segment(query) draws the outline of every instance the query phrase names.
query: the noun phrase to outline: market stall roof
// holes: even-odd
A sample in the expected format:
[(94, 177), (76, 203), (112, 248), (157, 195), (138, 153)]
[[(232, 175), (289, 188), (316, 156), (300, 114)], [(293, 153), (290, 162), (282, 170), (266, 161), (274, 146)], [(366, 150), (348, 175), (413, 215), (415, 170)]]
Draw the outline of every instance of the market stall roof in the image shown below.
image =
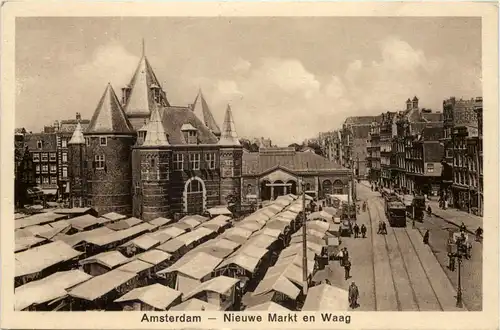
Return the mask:
[(155, 227), (147, 223), (143, 223), (136, 226), (126, 229), (114, 232), (103, 236), (99, 236), (88, 238), (87, 241), (88, 242), (98, 246), (102, 246), (127, 239), (133, 236), (138, 235), (151, 231)]
[(47, 224), (45, 225), (37, 225), (26, 227), (23, 230), (26, 232), (31, 233), (32, 237), (33, 236), (37, 234), (49, 231), (54, 228)]
[(128, 218), (127, 217), (127, 216), (119, 214), (115, 212), (109, 212), (109, 213), (102, 215), (102, 217), (108, 219), (112, 221), (116, 221), (124, 219)]
[(246, 310), (244, 311), (264, 311), (283, 312), (290, 312), (290, 310), (274, 302), (270, 301), (244, 309)]
[(207, 211), (210, 215), (211, 216), (216, 216), (221, 215), (232, 216), (232, 213), (227, 207), (223, 206), (219, 206), (217, 207), (213, 207), (207, 210)]
[(182, 241), (187, 246), (204, 238), (214, 233), (214, 231), (210, 229), (204, 227), (200, 227), (177, 237), (176, 240)]
[(51, 266), (79, 257), (82, 253), (73, 249), (67, 244), (61, 241), (45, 244), (22, 252), (15, 253), (15, 276), (17, 277), (37, 273)]
[[(298, 255), (293, 255), (285, 257), (279, 257), (275, 265), (285, 264), (289, 265), (292, 264), (302, 268), (303, 263), (303, 259), (302, 254), (296, 254)], [(307, 264), (308, 270), (313, 270), (316, 262), (315, 261), (315, 257), (314, 253), (310, 254), (308, 252), (307, 257), (308, 259)]]
[(229, 291), (241, 280), (225, 276), (218, 276), (200, 284), (200, 285), (190, 292), (186, 294), (183, 298), (183, 300), (187, 300), (199, 293), (206, 291), (213, 292), (217, 293), (221, 295), (228, 295)]
[(172, 222), (174, 220), (170, 219), (161, 217), (158, 217), (148, 222), (151, 224), (159, 227), (164, 226)]
[[(306, 231), (307, 236), (315, 236), (321, 239), (322, 239), (326, 236), (325, 232), (319, 231), (313, 228), (307, 228)], [(299, 237), (303, 236), (303, 229), (301, 229), (293, 234), (292, 237)]]
[[(304, 286), (303, 285), (303, 270), (302, 265), (299, 266), (295, 264), (280, 263), (275, 265), (267, 270), (266, 276), (272, 276), (276, 274), (279, 274), (285, 277), (300, 287)], [(313, 274), (314, 268), (308, 267), (307, 271), (309, 276)]]
[(62, 219), (66, 217), (66, 215), (53, 213), (54, 212), (43, 212), (45, 213), (40, 213), (29, 216), (16, 220), (15, 221), (15, 229), (18, 229), (36, 225), (42, 225), (46, 224)]
[(259, 234), (254, 236), (253, 236), (249, 239), (245, 245), (245, 246), (250, 245), (258, 246), (259, 247), (268, 249), (273, 243), (277, 241), (277, 238), (263, 234)]
[(156, 247), (156, 249), (169, 253), (174, 253), (186, 246), (185, 242), (182, 241), (177, 238), (174, 238)]
[(221, 263), (223, 259), (212, 256), (202, 252), (200, 252), (194, 256), (186, 263), (180, 266), (176, 271), (180, 273), (199, 280), (214, 271), (217, 266)]
[(126, 257), (118, 251), (109, 251), (107, 252), (103, 252), (85, 259), (81, 260), (80, 263), (82, 265), (93, 263), (97, 263), (111, 269), (126, 263), (132, 259)]
[(181, 296), (181, 292), (160, 284), (156, 283), (151, 285), (143, 287), (136, 288), (115, 300), (115, 302), (125, 302), (138, 300), (155, 308), (160, 310), (164, 310), (170, 306), (175, 300)]
[(158, 233), (166, 234), (170, 236), (171, 238), (175, 238), (185, 233), (187, 231), (174, 226), (170, 226), (172, 227), (168, 227), (157, 232)]
[(93, 301), (105, 295), (111, 291), (117, 288), (136, 277), (137, 275), (133, 273), (115, 269), (101, 275), (93, 277), (93, 278), (77, 286), (70, 290), (69, 295), (73, 297), (78, 298), (89, 301)]
[(206, 302), (196, 298), (192, 298), (182, 303), (171, 308), (170, 311), (187, 311), (191, 312), (196, 311), (220, 311), (221, 307), (217, 305)]
[(144, 235), (138, 237), (121, 245), (121, 247), (135, 246), (143, 250), (148, 250), (158, 245), (160, 245), (160, 241), (152, 237), (148, 234), (144, 234)]
[(332, 221), (333, 217), (331, 214), (325, 211), (316, 211), (318, 212), (314, 212), (309, 215), (308, 215), (307, 219), (310, 220), (322, 220), (326, 222), (331, 221)]
[(243, 221), (237, 224), (236, 226), (253, 232), (260, 230), (262, 227), (262, 226), (259, 222), (250, 220), (251, 221)]
[(234, 255), (242, 254), (250, 256), (256, 258), (260, 260), (270, 251), (267, 249), (252, 245), (247, 245), (235, 251), (233, 254)]
[(234, 227), (225, 231), (224, 235), (223, 233), (223, 237), (224, 237), (232, 235), (243, 236), (241, 237), (249, 238), (252, 234), (253, 233), (251, 230), (247, 230), (241, 227)]
[(282, 234), (282, 230), (278, 229), (276, 229), (268, 228), (267, 226), (265, 227), (258, 232), (262, 235), (272, 236), (271, 237), (277, 238)]
[(40, 243), (47, 241), (47, 239), (45, 238), (33, 236), (29, 236), (25, 237), (20, 237), (15, 239), (15, 252), (18, 252), (30, 249), (32, 247)]
[(67, 220), (73, 228), (74, 228), (80, 231), (84, 231), (88, 228), (95, 225), (100, 224), (99, 219), (89, 214), (84, 215), (80, 216)]
[(273, 274), (273, 276), (267, 276), (267, 273), (264, 278), (259, 284), (252, 294), (254, 296), (263, 295), (273, 291), (279, 292), (294, 300), (299, 296), (300, 290), (288, 279), (280, 274)]
[[(308, 240), (307, 243), (307, 248), (314, 252), (315, 253), (319, 256), (322, 253), (324, 245), (320, 245)], [(293, 243), (289, 246), (300, 245), (302, 248), (302, 241), (301, 241), (297, 243)]]
[(326, 284), (321, 284), (316, 286), (309, 288), (302, 310), (305, 311), (347, 311), (349, 307), (348, 300), (348, 291)]
[(100, 227), (95, 229), (87, 231), (79, 232), (72, 235), (68, 235), (61, 233), (55, 235), (52, 239), (54, 241), (62, 241), (73, 247), (79, 244), (79, 243), (91, 240), (94, 238), (97, 238), (116, 233), (114, 231), (106, 227)]
[(255, 272), (260, 261), (260, 259), (241, 253), (242, 254), (236, 254), (224, 260), (221, 264), (217, 266), (217, 269), (220, 269), (229, 265), (233, 264), (238, 266), (246, 270), (251, 273)]
[[(285, 248), (280, 254), (278, 259), (285, 258), (298, 255), (302, 257), (303, 253), (303, 248), (301, 244), (295, 244), (295, 245)], [(308, 249), (306, 255), (307, 253), (307, 258), (311, 260), (315, 260), (316, 254), (312, 251)]]
[(136, 259), (155, 265), (159, 264), (167, 260), (171, 259), (172, 255), (166, 252), (159, 250), (154, 249), (142, 253), (135, 256)]
[(144, 271), (150, 269), (154, 267), (155, 266), (151, 264), (137, 259), (126, 263), (117, 268), (117, 269), (128, 272), (139, 274)]
[[(117, 222), (105, 224), (107, 225), (105, 226), (113, 230), (117, 231), (131, 228), (142, 223), (143, 223), (143, 221), (137, 218), (133, 217), (129, 218), (117, 221)], [(154, 226), (151, 224), (150, 224), (150, 225)]]
[(67, 293), (67, 289), (84, 282), (92, 278), (93, 277), (79, 270), (70, 270), (55, 273), (39, 280), (30, 282), (15, 289), (15, 310), (19, 311), (34, 305), (46, 303), (65, 296)]
[(54, 213), (61, 214), (69, 215), (80, 214), (85, 214), (89, 212), (96, 212), (93, 208), (89, 207), (77, 207), (73, 208), (62, 208), (54, 210)]

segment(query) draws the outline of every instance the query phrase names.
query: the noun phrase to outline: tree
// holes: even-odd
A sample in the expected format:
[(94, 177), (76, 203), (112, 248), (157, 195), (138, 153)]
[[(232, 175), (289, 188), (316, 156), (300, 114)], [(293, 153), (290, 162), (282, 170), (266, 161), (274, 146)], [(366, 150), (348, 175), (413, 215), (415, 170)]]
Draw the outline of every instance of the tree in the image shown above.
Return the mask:
[(296, 150), (294, 151), (298, 151), (302, 150), (303, 146), (303, 144), (292, 143), (293, 144), (291, 144), (287, 147), (291, 147), (290, 148), (292, 147)]

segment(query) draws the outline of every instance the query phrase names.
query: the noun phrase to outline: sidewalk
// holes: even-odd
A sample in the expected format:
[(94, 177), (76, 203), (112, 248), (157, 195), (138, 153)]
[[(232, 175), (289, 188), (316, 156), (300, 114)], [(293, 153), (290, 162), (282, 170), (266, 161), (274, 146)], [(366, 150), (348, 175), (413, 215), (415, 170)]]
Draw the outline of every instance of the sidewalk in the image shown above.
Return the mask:
[(484, 229), (483, 222), (483, 218), (466, 212), (461, 211), (451, 208), (444, 210), (439, 207), (439, 202), (431, 200), (427, 202), (431, 206), (433, 215), (442, 219), (449, 223), (458, 227), (460, 226), (462, 222), (466, 225), (468, 233), (475, 234), (475, 230), (479, 227)]

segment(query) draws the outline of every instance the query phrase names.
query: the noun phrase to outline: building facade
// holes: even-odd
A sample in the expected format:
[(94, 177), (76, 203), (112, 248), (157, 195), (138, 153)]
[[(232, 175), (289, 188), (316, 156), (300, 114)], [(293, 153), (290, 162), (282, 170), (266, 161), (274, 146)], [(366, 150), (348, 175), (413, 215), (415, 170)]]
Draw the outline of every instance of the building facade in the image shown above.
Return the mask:
[(361, 178), (366, 178), (369, 174), (367, 163), (367, 142), (369, 138), (372, 122), (379, 120), (377, 116), (360, 116), (356, 117), (349, 117), (345, 120), (341, 132), (342, 141), (341, 139), (342, 152), (341, 165), (354, 171), (356, 177)]
[(57, 199), (58, 187), (58, 176), (57, 137), (56, 132), (51, 129), (46, 129), (41, 133), (33, 133), (25, 135), (25, 141), (34, 165), (34, 178), (36, 186), (46, 195), (46, 200), (48, 201)]
[(19, 129), (15, 129), (14, 146), (14, 163), (15, 187), (14, 185), (15, 193), (15, 207), (17, 208), (22, 207), (35, 197), (32, 189), (35, 185), (35, 168), (32, 157), (26, 142), (26, 131), (23, 127)]
[(371, 183), (377, 184), (380, 182), (381, 174), (381, 167), (380, 144), (380, 123), (373, 121), (370, 127), (370, 131), (369, 142), (367, 145), (367, 166), (369, 169), (369, 179)]

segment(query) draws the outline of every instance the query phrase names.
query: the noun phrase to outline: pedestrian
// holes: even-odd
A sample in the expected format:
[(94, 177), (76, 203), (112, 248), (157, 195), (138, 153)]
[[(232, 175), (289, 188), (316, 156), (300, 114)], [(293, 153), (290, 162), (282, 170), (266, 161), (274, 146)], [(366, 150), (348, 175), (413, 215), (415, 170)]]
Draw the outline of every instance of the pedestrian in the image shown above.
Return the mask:
[(340, 266), (343, 267), (344, 257), (344, 249), (341, 249), (337, 255), (337, 258), (338, 256), (340, 262)]
[(348, 296), (349, 304), (350, 308), (354, 309), (358, 307), (359, 306), (357, 300), (359, 296), (359, 290), (355, 283), (353, 281), (349, 287)]
[(387, 227), (385, 222), (382, 222), (382, 233), (386, 235), (387, 233)]
[(451, 271), (455, 271), (455, 258), (453, 254), (454, 253), (449, 253), (448, 255), (449, 259), (449, 263), (448, 267), (450, 270)]
[(348, 260), (344, 262), (345, 278), (345, 280), (348, 280), (350, 277), (351, 262)]
[(427, 211), (429, 218), (432, 214), (432, 209), (430, 205), (427, 207)]
[(465, 233), (467, 229), (465, 224), (463, 223), (465, 222), (462, 222), (460, 227), (460, 231), (463, 233)]
[(359, 236), (360, 229), (357, 223), (354, 226), (354, 237), (356, 238), (360, 237)]
[(478, 242), (480, 242), (482, 237), (483, 231), (481, 227), (478, 227), (476, 231), (475, 232), (475, 240)]
[(426, 231), (423, 237), (423, 243), (427, 245), (429, 244), (429, 238), (430, 234), (429, 230), (426, 230)]
[(377, 234), (381, 234), (382, 232), (382, 223), (380, 220), (378, 224), (378, 229)]
[(361, 233), (363, 238), (367, 237), (366, 236), (367, 229), (365, 225), (363, 224), (362, 223), (361, 229)]

